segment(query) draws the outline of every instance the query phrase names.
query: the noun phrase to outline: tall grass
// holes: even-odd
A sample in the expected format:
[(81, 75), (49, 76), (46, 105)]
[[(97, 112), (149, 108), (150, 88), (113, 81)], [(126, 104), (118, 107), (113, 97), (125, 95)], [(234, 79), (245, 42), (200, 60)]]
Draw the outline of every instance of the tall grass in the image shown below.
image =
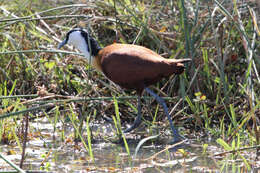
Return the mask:
[[(69, 29), (76, 26), (86, 27), (102, 46), (117, 42), (143, 45), (161, 54), (166, 58), (192, 58), (192, 62), (181, 76), (163, 80), (154, 87), (161, 96), (167, 96), (167, 103), (172, 113), (176, 125), (193, 129), (200, 129), (199, 134), (204, 133), (225, 141), (232, 149), (234, 141), (241, 146), (249, 144), (259, 144), (259, 127), (260, 103), (259, 99), (260, 91), (259, 71), (260, 67), (259, 54), (259, 21), (257, 14), (256, 4), (245, 1), (225, 1), (221, 2), (216, 0), (210, 2), (177, 0), (159, 1), (155, 0), (151, 1), (109, 0), (102, 1), (98, 0), (84, 4), (41, 4), (41, 1), (5, 1), (0, 6), (0, 70), (0, 123), (2, 127), (11, 120), (16, 121), (16, 116), (22, 116), (30, 112), (32, 117), (44, 116), (44, 110), (50, 117), (65, 114), (69, 115), (72, 123), (79, 135), (81, 130), (77, 126), (78, 104), (74, 108), (66, 109), (73, 102), (81, 102), (89, 112), (96, 112), (96, 119), (102, 118), (98, 115), (113, 115), (116, 107), (116, 123), (128, 121), (136, 111), (137, 100), (130, 97), (126, 98), (133, 91), (122, 91), (109, 83), (105, 77), (88, 66), (71, 47), (66, 47), (67, 51), (56, 50), (57, 45)], [(144, 119), (155, 121), (165, 120), (160, 106), (154, 105), (153, 99), (146, 97), (152, 105), (143, 109)], [(88, 129), (88, 142), (84, 142), (84, 136), (79, 136), (90, 156), (94, 158), (91, 147), (90, 129)], [(113, 95), (125, 98), (120, 105), (113, 99)], [(1, 128), (0, 139), (3, 141), (5, 131)], [(115, 107), (107, 107), (110, 103), (115, 103)], [(56, 112), (51, 111), (53, 107), (57, 107)], [(227, 150), (226, 144), (220, 143)], [(119, 111), (123, 114), (119, 118)], [(248, 140), (235, 140), (236, 138)], [(181, 105), (178, 101), (182, 98)], [(184, 132), (189, 139), (189, 134)], [(152, 119), (150, 115), (156, 115)], [(58, 119), (54, 123), (54, 129)], [(118, 126), (120, 132), (122, 126)], [(250, 135), (249, 140), (245, 137)]]

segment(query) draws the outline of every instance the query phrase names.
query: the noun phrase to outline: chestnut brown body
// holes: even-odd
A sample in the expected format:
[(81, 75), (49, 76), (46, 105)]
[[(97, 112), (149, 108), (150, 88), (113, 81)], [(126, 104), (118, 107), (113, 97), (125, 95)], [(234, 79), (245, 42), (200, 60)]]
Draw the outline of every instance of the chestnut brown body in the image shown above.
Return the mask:
[(183, 63), (191, 60), (187, 59), (166, 59), (162, 57), (153, 51), (144, 47), (135, 45), (125, 44), (117, 44), (115, 43), (104, 48), (100, 50), (98, 54), (95, 58), (101, 69), (104, 74), (112, 81), (122, 87), (128, 89), (134, 89), (140, 94), (143, 90), (146, 87), (157, 82), (164, 77), (168, 77), (173, 74), (179, 74), (184, 71), (184, 67)]

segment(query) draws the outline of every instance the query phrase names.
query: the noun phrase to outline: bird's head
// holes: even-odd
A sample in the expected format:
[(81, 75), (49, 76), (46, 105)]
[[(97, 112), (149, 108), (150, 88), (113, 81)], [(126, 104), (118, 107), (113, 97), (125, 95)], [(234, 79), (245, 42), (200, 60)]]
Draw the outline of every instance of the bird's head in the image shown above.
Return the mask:
[(100, 49), (100, 48), (96, 40), (89, 36), (88, 31), (82, 28), (73, 28), (73, 29), (68, 32), (67, 31), (66, 38), (58, 45), (58, 49), (59, 49), (65, 45), (68, 44), (73, 45), (74, 47), (82, 52), (89, 61), (91, 56), (92, 55), (96, 56), (96, 55)]
[(73, 29), (68, 32), (67, 31), (66, 38), (58, 45), (58, 49), (59, 49), (65, 45), (68, 44), (70, 44), (76, 47), (77, 48), (79, 44), (87, 44), (83, 42), (85, 42), (84, 37), (82, 34), (83, 31), (84, 33), (89, 34), (84, 29), (80, 28), (75, 28)]

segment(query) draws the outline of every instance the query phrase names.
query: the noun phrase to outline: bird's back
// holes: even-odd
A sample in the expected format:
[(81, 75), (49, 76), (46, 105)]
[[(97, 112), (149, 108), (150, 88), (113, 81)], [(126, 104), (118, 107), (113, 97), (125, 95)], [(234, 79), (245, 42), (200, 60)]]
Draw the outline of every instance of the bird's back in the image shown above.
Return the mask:
[(125, 44), (112, 44), (102, 49), (97, 57), (100, 61), (101, 67), (104, 74), (111, 80), (115, 83), (124, 88), (129, 89), (134, 89), (141, 92), (144, 88), (158, 81), (163, 77), (167, 77), (173, 74), (179, 74), (183, 72), (184, 68), (181, 60), (166, 59), (151, 50), (141, 46)]

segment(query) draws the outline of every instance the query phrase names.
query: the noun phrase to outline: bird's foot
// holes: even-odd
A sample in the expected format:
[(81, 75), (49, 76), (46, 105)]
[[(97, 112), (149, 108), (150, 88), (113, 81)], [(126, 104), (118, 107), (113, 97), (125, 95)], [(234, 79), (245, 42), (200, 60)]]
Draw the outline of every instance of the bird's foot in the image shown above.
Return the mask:
[(174, 152), (175, 152), (179, 149), (183, 148), (187, 143), (188, 139), (185, 138), (179, 135), (180, 136), (174, 136), (174, 137), (169, 143), (170, 146), (169, 151)]
[(174, 138), (168, 143), (172, 145), (175, 144), (177, 144), (177, 146), (179, 142), (180, 144), (187, 140), (186, 138), (182, 136), (178, 133), (173, 136)]

